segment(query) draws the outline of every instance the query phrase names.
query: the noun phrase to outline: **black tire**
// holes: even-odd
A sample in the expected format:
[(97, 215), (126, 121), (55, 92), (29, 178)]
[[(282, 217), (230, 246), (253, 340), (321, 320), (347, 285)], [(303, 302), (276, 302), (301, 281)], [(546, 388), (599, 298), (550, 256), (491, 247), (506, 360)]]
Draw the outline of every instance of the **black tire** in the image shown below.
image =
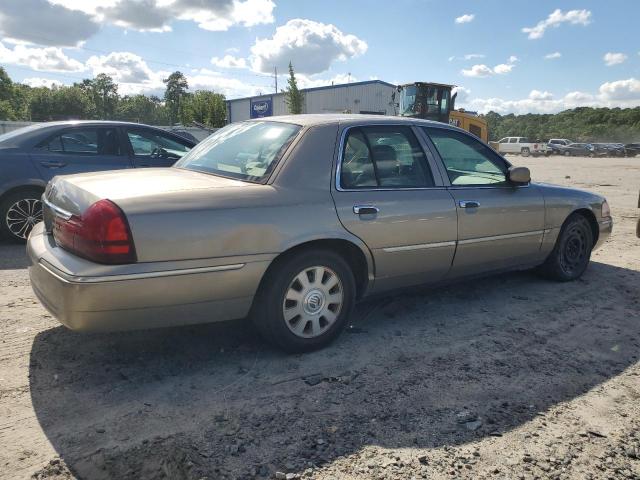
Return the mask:
[(568, 156), (567, 157), (571, 156), (571, 152), (569, 151), (565, 151), (564, 154), (564, 156)]
[[(339, 255), (331, 251), (318, 249), (303, 251), (285, 259), (274, 265), (263, 280), (252, 309), (251, 317), (256, 327), (265, 339), (276, 346), (290, 353), (310, 352), (326, 346), (338, 336), (344, 328), (355, 304), (356, 290), (354, 275), (348, 263)], [(285, 319), (284, 309), (286, 308), (285, 297), (290, 291), (298, 275), (315, 266), (324, 267), (337, 275), (343, 298), (336, 319), (320, 335), (309, 338), (304, 338), (294, 333)], [(289, 325), (294, 325), (295, 318), (289, 320)], [(307, 322), (302, 316), (297, 322)]]
[(528, 157), (530, 154), (530, 149), (528, 148), (522, 148), (521, 151), (521, 155), (524, 157)]
[[(42, 207), (41, 202), (42, 190), (35, 188), (27, 188), (17, 191), (6, 196), (0, 203), (0, 236), (16, 243), (25, 243), (31, 230), (35, 224), (42, 220)], [(22, 229), (20, 219), (21, 217), (25, 217), (26, 223)], [(24, 216), (19, 212), (25, 212)]]
[(594, 240), (590, 223), (583, 215), (575, 213), (569, 216), (562, 227), (554, 248), (544, 263), (538, 270), (547, 277), (563, 282), (575, 280), (583, 274), (589, 263)]

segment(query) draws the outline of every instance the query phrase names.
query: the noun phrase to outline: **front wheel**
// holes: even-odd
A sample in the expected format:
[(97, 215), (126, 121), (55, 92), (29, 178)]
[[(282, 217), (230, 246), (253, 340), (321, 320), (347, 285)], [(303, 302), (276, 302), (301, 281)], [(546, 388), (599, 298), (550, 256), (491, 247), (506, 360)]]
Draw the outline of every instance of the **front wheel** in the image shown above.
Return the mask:
[(256, 300), (252, 314), (255, 325), (267, 340), (288, 352), (305, 352), (322, 348), (334, 340), (344, 328), (354, 306), (356, 293), (354, 276), (348, 264), (341, 256), (330, 251), (314, 250), (299, 253), (274, 266), (265, 279)]
[(8, 195), (0, 203), (0, 235), (17, 242), (25, 242), (29, 235), (33, 227), (43, 219), (41, 198), (42, 192), (35, 189), (25, 189)]
[(561, 230), (553, 250), (545, 262), (540, 268), (540, 271), (548, 277), (560, 281), (569, 281), (577, 279), (583, 274), (587, 267), (589, 262), (594, 240), (590, 224), (586, 218), (582, 215), (573, 213), (565, 222)]

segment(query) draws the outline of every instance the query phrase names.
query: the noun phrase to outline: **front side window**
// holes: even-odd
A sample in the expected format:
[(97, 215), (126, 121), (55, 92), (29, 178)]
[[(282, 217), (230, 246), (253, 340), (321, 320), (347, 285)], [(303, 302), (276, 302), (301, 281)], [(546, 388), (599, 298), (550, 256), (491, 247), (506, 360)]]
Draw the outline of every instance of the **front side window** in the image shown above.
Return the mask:
[(253, 182), (261, 182), (265, 181), (287, 148), (301, 129), (298, 125), (268, 121), (253, 121), (231, 124), (219, 130), (200, 143), (179, 161), (174, 166)]
[(371, 187), (394, 188), (433, 187), (434, 183), (425, 155), (410, 127), (400, 126), (374, 126), (349, 129), (343, 151), (340, 176), (340, 184), (342, 188), (350, 189), (373, 188)]
[(192, 149), (186, 142), (181, 142), (172, 137), (168, 136), (152, 130), (138, 129), (127, 129), (127, 135), (133, 151), (136, 156), (148, 156), (152, 158), (160, 158), (179, 159)]
[(39, 145), (39, 148), (53, 152), (68, 154), (91, 155), (122, 155), (116, 129), (110, 128), (78, 128), (74, 129), (66, 130), (62, 133), (54, 136)]
[(425, 127), (425, 131), (435, 146), (445, 166), (451, 184), (455, 186), (467, 186), (498, 185), (507, 183), (506, 174), (507, 167), (505, 162), (488, 147), (483, 143), (466, 134), (451, 130)]
[(517, 143), (518, 141), (517, 137), (514, 137), (509, 139), (509, 143)]

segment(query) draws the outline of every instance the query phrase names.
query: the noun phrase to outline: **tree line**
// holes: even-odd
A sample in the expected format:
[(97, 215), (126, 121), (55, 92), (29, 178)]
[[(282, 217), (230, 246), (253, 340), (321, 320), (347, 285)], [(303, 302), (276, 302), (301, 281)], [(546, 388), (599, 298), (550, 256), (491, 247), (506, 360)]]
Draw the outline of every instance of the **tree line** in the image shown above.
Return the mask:
[(227, 112), (225, 95), (211, 91), (199, 90), (191, 93), (185, 76), (178, 70), (164, 79), (165, 91), (163, 98), (153, 95), (147, 96), (142, 94), (128, 95), (119, 95), (117, 83), (111, 77), (102, 73), (91, 79), (85, 79), (70, 86), (34, 87), (12, 81), (4, 69), (0, 66), (0, 120), (29, 121), (47, 121), (71, 119), (92, 119), (119, 120), (158, 125), (172, 125), (179, 122), (186, 125), (196, 122), (214, 128), (226, 125)]
[(501, 115), (492, 111), (483, 116), (487, 120), (490, 139), (497, 140), (509, 136), (524, 136), (533, 141), (547, 141), (551, 138), (566, 138), (576, 142), (619, 142), (623, 143), (640, 142), (640, 107), (632, 108), (603, 108), (581, 107), (554, 114)]

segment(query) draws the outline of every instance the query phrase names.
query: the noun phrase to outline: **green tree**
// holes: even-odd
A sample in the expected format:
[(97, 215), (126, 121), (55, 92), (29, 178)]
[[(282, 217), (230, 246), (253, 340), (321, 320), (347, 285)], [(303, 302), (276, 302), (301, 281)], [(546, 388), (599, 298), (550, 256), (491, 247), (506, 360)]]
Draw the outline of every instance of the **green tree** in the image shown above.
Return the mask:
[(92, 98), (86, 91), (76, 86), (68, 86), (56, 87), (52, 88), (51, 111), (49, 116), (51, 120), (66, 119), (91, 119), (96, 117), (96, 108)]
[(0, 120), (16, 120), (16, 113), (11, 102), (13, 95), (14, 88), (13, 83), (3, 67), (0, 67)]
[(168, 117), (166, 114), (166, 110), (159, 98), (154, 96), (150, 97), (140, 94), (137, 95), (125, 96), (119, 100), (115, 117), (120, 120), (150, 124), (164, 124), (168, 123)]
[(99, 118), (104, 120), (113, 118), (116, 110), (118, 99), (118, 87), (111, 77), (103, 73), (99, 73), (94, 79), (90, 81), (90, 88), (93, 94), (96, 113)]
[(163, 80), (166, 86), (164, 97), (165, 101), (170, 113), (170, 124), (173, 124), (179, 116), (180, 112), (182, 98), (186, 95), (188, 88), (188, 83), (186, 77), (181, 72), (176, 71)]
[(193, 94), (189, 95), (184, 98), (183, 107), (180, 113), (180, 121), (184, 124), (188, 124), (194, 121), (210, 127), (216, 128), (224, 126), (226, 122), (226, 104), (224, 95), (209, 91), (199, 90)]
[(287, 89), (285, 91), (285, 100), (290, 114), (301, 114), (303, 110), (304, 98), (303, 93), (299, 89), (291, 61), (289, 64), (289, 76)]

